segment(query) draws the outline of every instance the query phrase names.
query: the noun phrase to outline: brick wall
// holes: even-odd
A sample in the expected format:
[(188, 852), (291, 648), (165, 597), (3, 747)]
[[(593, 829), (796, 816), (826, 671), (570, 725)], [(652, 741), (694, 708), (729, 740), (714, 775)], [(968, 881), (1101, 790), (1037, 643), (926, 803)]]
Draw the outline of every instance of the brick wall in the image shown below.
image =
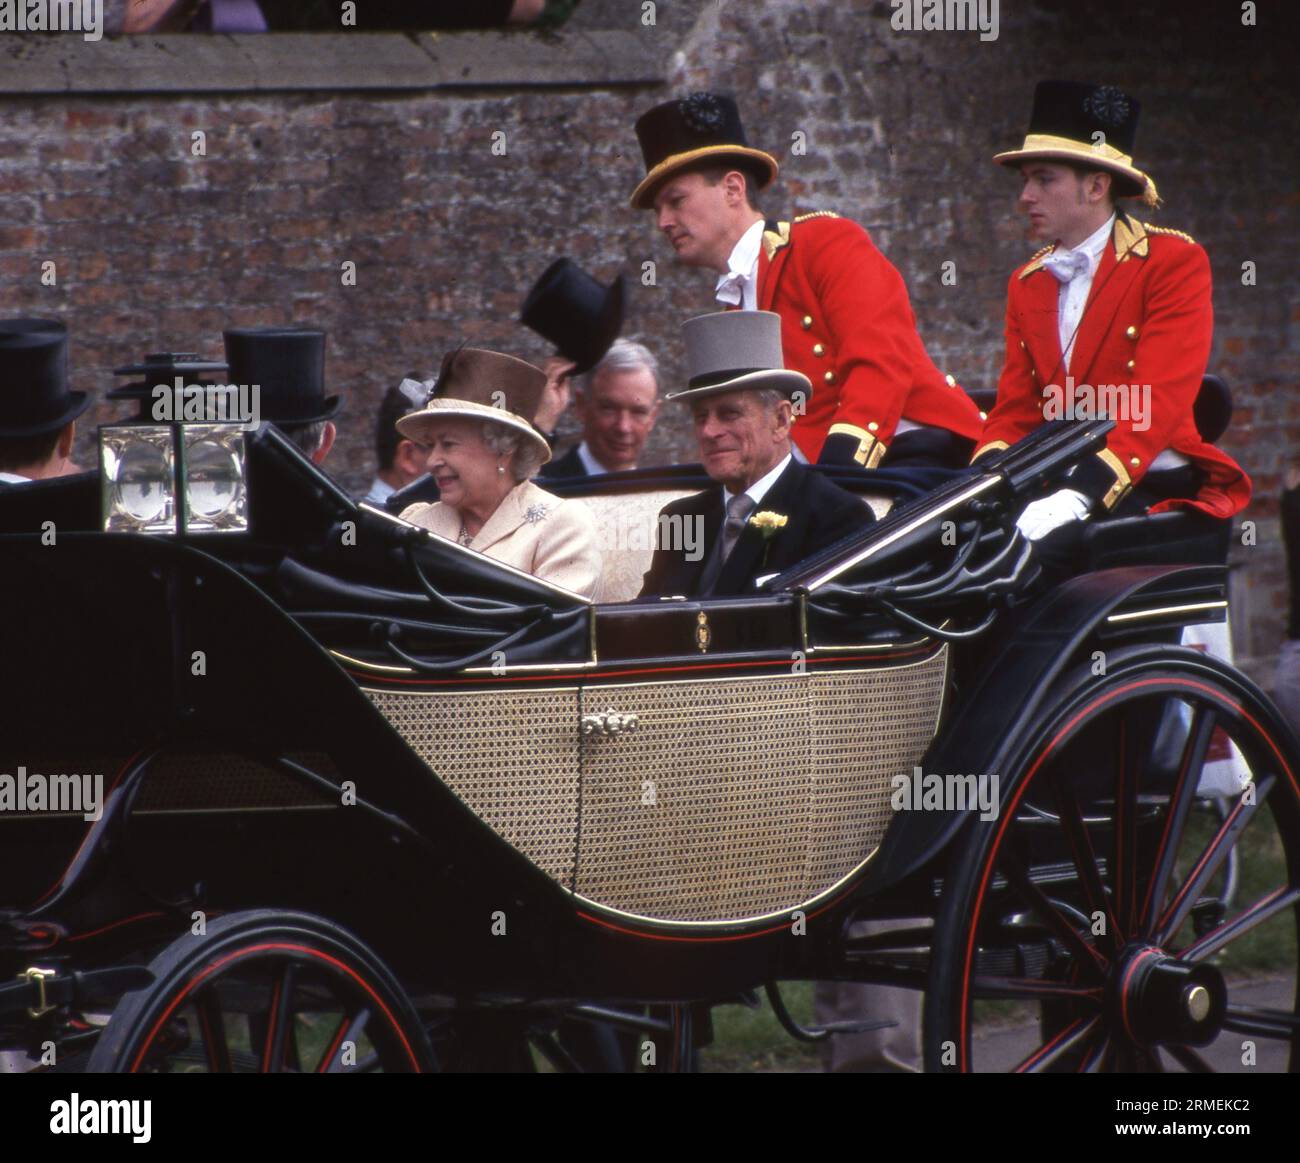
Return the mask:
[[(649, 104), (694, 87), (714, 87), (739, 95), (753, 142), (780, 155), (784, 174), (763, 202), (770, 215), (830, 208), (860, 220), (908, 279), (924, 337), (938, 363), (972, 386), (995, 382), (1007, 274), (1031, 251), (1013, 207), (1018, 182), (988, 159), (1023, 135), (1034, 80), (1048, 74), (1122, 83), (1144, 102), (1138, 159), (1156, 177), (1168, 205), (1151, 219), (1192, 233), (1213, 260), (1217, 325), (1213, 366), (1234, 385), (1239, 413), (1225, 444), (1255, 477), (1257, 545), (1238, 549), (1233, 605), (1239, 651), (1262, 678), (1282, 627), (1283, 588), (1275, 518), (1280, 472), (1300, 433), (1300, 365), (1290, 337), (1300, 318), (1296, 92), (1283, 60), (1282, 3), (1260, 4), (1260, 28), (1242, 28), (1237, 2), (1198, 4), (1195, 24), (1184, 24), (1187, 5), (1002, 1), (998, 40), (983, 43), (975, 32), (894, 33), (888, 4), (789, 0), (662, 0), (649, 27), (640, 0), (584, 0), (565, 39), (535, 38), (518, 84), (371, 92), (185, 92), (185, 38), (170, 38), (165, 57), (140, 57), (171, 92), (0, 96), (0, 309), (64, 314), (72, 325), (75, 386), (100, 393), (114, 384), (108, 369), (153, 349), (219, 350), (223, 326), (295, 322), (328, 328), (330, 386), (347, 394), (340, 443), (328, 466), (350, 488), (369, 481), (374, 407), (384, 388), (407, 370), (434, 369), (445, 347), (465, 339), (540, 359), (542, 345), (514, 321), (522, 294), (550, 259), (563, 252), (602, 277), (624, 266), (634, 285), (626, 330), (660, 352), (670, 382), (680, 374), (679, 321), (711, 307), (709, 275), (674, 267), (648, 216), (626, 208), (641, 167), (631, 123)], [(607, 82), (537, 83), (558, 74), (544, 60), (600, 29), (626, 33), (628, 77), (647, 75), (637, 52), (654, 61), (665, 85), (618, 84), (618, 59)], [(690, 434), (670, 409), (654, 438), (655, 454), (687, 455)], [(24, 47), (0, 37), (0, 93)], [(485, 40), (438, 38), (446, 62)], [(101, 402), (89, 416), (92, 424), (124, 413)], [(41, 285), (41, 262), (57, 263), (57, 286)], [(342, 262), (357, 264), (357, 286), (341, 285)], [(957, 285), (941, 284), (942, 262), (956, 263)], [(206, 134), (206, 157), (191, 154), (193, 131)], [(1244, 261), (1256, 263), (1256, 286), (1241, 285)], [(655, 286), (640, 281), (644, 261), (657, 263)], [(505, 133), (506, 156), (492, 154), (493, 132)], [(794, 133), (806, 134), (806, 154), (791, 153)], [(485, 43), (519, 47), (519, 34)]]

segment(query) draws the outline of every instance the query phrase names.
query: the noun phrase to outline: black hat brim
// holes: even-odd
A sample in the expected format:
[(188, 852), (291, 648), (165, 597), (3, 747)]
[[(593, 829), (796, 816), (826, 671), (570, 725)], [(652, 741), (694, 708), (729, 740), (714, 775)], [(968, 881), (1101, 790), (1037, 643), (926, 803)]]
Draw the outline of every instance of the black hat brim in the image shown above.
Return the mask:
[(67, 403), (61, 414), (38, 423), (18, 426), (0, 425), (0, 438), (14, 438), (40, 435), (59, 430), (85, 412), (90, 403), (90, 396), (84, 391), (69, 391), (66, 397)]

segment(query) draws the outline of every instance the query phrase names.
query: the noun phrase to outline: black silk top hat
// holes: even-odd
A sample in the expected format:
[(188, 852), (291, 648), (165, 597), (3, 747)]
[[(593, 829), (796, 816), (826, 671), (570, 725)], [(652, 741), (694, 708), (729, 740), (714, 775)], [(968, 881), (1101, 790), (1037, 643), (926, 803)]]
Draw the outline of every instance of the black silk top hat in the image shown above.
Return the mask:
[(665, 180), (687, 167), (714, 159), (733, 162), (752, 173), (760, 190), (766, 188), (777, 176), (780, 167), (773, 156), (748, 145), (735, 101), (730, 97), (704, 92), (697, 93), (656, 106), (640, 117), (635, 126), (647, 173), (632, 195), (631, 204), (635, 209), (652, 209), (655, 189)]
[(801, 392), (805, 402), (811, 398), (812, 388), (810, 380), (800, 372), (785, 369), (780, 334), (780, 317), (777, 313), (762, 311), (724, 311), (691, 318), (682, 325), (689, 378), (687, 389), (665, 395), (665, 399), (690, 401), (703, 396), (739, 390), (773, 389), (791, 398)]
[(533, 424), (546, 382), (546, 375), (538, 368), (518, 358), (489, 350), (461, 347), (444, 357), (436, 385), (423, 408), (398, 420), (396, 426), (401, 435), (418, 443), (428, 443), (428, 429), (441, 418), (475, 419), (495, 422), (527, 437), (547, 463), (550, 458), (550, 446)]
[(1029, 129), (1020, 149), (995, 154), (994, 161), (1004, 165), (1019, 165), (1032, 159), (1080, 164), (1115, 175), (1114, 191), (1118, 197), (1140, 197), (1147, 205), (1158, 206), (1159, 198), (1154, 181), (1133, 164), (1133, 150), (1141, 105), (1118, 87), (1047, 79), (1036, 85)]
[(223, 334), (230, 382), (239, 385), (260, 385), (259, 403), (261, 418), (281, 424), (302, 425), (328, 419), (339, 410), (340, 396), (326, 397), (324, 383), (325, 331), (308, 328), (247, 328), (225, 330)]
[(553, 344), (565, 358), (575, 363), (574, 374), (582, 374), (594, 367), (607, 352), (621, 330), (624, 314), (625, 284), (621, 274), (606, 288), (566, 257), (560, 258), (550, 265), (528, 292), (521, 309), (521, 322)]
[(38, 436), (58, 430), (80, 415), (89, 405), (88, 393), (69, 390), (67, 384), (67, 329), (34, 329), (26, 325), (34, 323), (49, 324), (48, 320), (0, 320), (0, 438)]

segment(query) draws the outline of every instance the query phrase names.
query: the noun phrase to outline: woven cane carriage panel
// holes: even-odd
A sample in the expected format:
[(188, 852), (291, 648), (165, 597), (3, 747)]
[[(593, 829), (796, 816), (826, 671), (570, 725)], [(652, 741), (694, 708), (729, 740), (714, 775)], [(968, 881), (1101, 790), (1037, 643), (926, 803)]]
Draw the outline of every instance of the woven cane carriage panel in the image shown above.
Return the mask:
[(615, 737), (590, 736), (584, 740), (583, 810), (576, 889), (579, 895), (614, 908), (655, 918), (691, 920), (723, 919), (762, 913), (803, 879), (806, 854), (799, 838), (806, 834), (810, 757), (806, 681), (798, 677), (603, 686), (585, 693), (584, 714), (612, 708), (638, 715), (637, 731)]
[(494, 831), (568, 889), (572, 882), (578, 814), (578, 700), (576, 688), (538, 690), (436, 693), (366, 692), (390, 723), (441, 780)]
[[(251, 810), (309, 806), (338, 805), (338, 798), (327, 798), (323, 792), (268, 765), (240, 754), (178, 753), (162, 754), (149, 765), (135, 810), (142, 814), (158, 812), (230, 810)], [(341, 779), (329, 756), (322, 754), (291, 754), (289, 759), (335, 782)]]
[(808, 886), (830, 886), (868, 857), (879, 845), (892, 816), (891, 799), (894, 775), (911, 774), (913, 765), (920, 762), (937, 729), (945, 687), (947, 654), (946, 646), (932, 658), (916, 664), (877, 671), (814, 674), (810, 679), (815, 813), (811, 823), (814, 830), (808, 848)]
[(708, 682), (638, 684), (599, 687), (584, 696), (584, 714), (612, 709), (639, 716), (635, 733), (584, 739), (583, 805), (576, 885), (577, 894), (613, 909), (657, 919), (696, 922), (739, 920), (793, 908), (826, 891), (864, 861), (878, 845), (889, 818), (892, 777), (920, 760), (936, 729), (944, 689), (946, 650), (920, 663), (861, 671)]

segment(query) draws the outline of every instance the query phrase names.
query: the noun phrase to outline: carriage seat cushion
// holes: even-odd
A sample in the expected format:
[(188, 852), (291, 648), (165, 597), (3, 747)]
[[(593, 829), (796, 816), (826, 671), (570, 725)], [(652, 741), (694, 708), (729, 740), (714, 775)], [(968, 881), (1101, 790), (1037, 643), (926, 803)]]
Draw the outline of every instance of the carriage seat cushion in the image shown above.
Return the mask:
[[(660, 489), (642, 491), (582, 495), (581, 500), (587, 505), (596, 521), (598, 546), (603, 558), (602, 574), (594, 596), (596, 603), (624, 602), (635, 599), (639, 593), (653, 554), (659, 512), (671, 501), (698, 491), (694, 489)], [(889, 510), (892, 500), (886, 496), (863, 495), (862, 499), (881, 519)]]
[(1177, 510), (1160, 514), (1108, 519), (1086, 525), (1082, 543), (1086, 568), (1093, 570), (1140, 564), (1226, 564), (1231, 534), (1231, 522), (1211, 517), (1197, 510)]

